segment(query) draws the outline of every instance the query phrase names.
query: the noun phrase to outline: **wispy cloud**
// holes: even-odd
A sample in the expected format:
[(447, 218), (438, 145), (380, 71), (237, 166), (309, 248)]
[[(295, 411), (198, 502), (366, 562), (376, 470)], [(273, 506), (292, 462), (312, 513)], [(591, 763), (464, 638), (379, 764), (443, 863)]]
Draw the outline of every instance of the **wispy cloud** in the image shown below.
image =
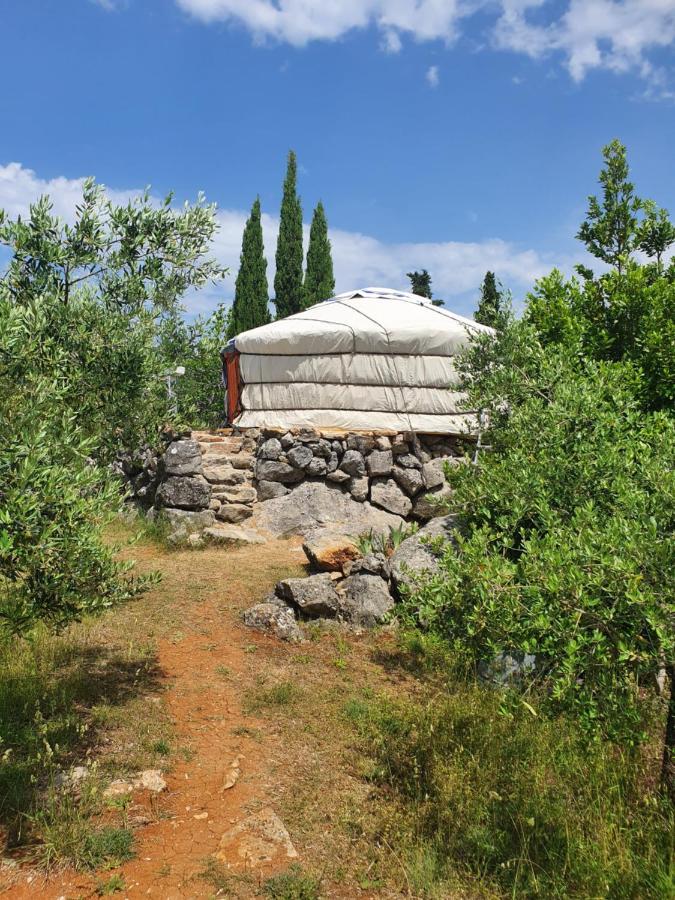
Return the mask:
[[(649, 86), (650, 95), (668, 97), (672, 89), (669, 73), (652, 58), (657, 51), (675, 46), (675, 3), (671, 0), (564, 0), (554, 3), (549, 0), (373, 0), (342, 0), (339, 4), (320, 0), (174, 0), (185, 12), (205, 23), (218, 22), (236, 23), (247, 28), (258, 42), (271, 39), (299, 46), (318, 40), (338, 40), (353, 30), (374, 27), (381, 33), (380, 46), (384, 52), (393, 53), (401, 51), (403, 37), (408, 36), (418, 42), (439, 40), (450, 46), (467, 29), (466, 22), (478, 12), (493, 19), (487, 30), (493, 39), (486, 45), (540, 59), (553, 55), (561, 58), (572, 79), (579, 82), (594, 68), (619, 73), (633, 72)], [(114, 0), (97, 0), (105, 4)]]
[(439, 69), (437, 65), (432, 65), (427, 69), (425, 77), (430, 87), (435, 88), (439, 85)]

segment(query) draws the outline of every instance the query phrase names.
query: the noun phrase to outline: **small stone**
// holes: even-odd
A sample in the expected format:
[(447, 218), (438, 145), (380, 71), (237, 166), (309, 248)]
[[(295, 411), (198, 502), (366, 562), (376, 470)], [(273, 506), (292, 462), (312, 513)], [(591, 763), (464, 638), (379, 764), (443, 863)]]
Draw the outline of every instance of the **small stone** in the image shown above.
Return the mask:
[(326, 460), (322, 458), (314, 457), (306, 468), (306, 474), (310, 477), (321, 477), (327, 474), (327, 467)]
[(289, 463), (297, 469), (303, 469), (311, 463), (313, 459), (312, 449), (304, 445), (298, 445), (289, 450), (286, 455)]
[(215, 497), (223, 503), (236, 503), (251, 504), (257, 500), (257, 490), (249, 484), (242, 484), (225, 488), (221, 487), (215, 492)]
[(290, 489), (280, 483), (271, 481), (257, 481), (257, 494), (259, 502), (282, 496), (288, 493)]
[(348, 434), (346, 443), (349, 450), (356, 450), (363, 454), (367, 453), (375, 447), (375, 440), (372, 435), (354, 434)]
[(296, 606), (301, 612), (309, 617), (334, 617), (338, 608), (338, 598), (329, 573), (322, 573), (305, 578), (293, 578), (280, 581), (276, 587), (277, 595)]
[(255, 532), (236, 525), (222, 525), (206, 528), (202, 534), (214, 543), (219, 544), (241, 543), (242, 544), (262, 544), (266, 543), (266, 539)]
[(421, 491), (424, 487), (424, 483), (422, 475), (419, 470), (411, 468), (401, 468), (397, 466), (393, 469), (392, 474), (396, 482), (405, 492), (409, 496), (413, 497)]
[(277, 868), (290, 859), (296, 859), (298, 854), (283, 823), (271, 808), (265, 808), (235, 825), (223, 834), (215, 857), (224, 862), (231, 864), (232, 859), (239, 857), (242, 866), (249, 870), (255, 870), (264, 865)]
[(361, 477), (353, 477), (350, 482), (349, 489), (351, 496), (358, 502), (364, 502), (368, 499), (369, 483), (369, 479), (365, 476)]
[(319, 440), (317, 445), (312, 448), (315, 456), (328, 460), (331, 456), (332, 450), (330, 442), (323, 438)]
[(422, 464), (417, 457), (410, 453), (406, 453), (398, 456), (396, 461), (398, 465), (403, 467), (410, 468), (420, 469)]
[(377, 450), (381, 451), (385, 451), (390, 450), (392, 445), (389, 437), (385, 436), (378, 436), (375, 440), (375, 446)]
[(230, 764), (230, 765), (226, 771), (222, 787), (221, 788), (221, 792), (232, 788), (238, 781), (241, 773), (240, 766), (240, 757), (236, 757)]
[(258, 451), (258, 458), (269, 460), (277, 460), (281, 454), (282, 450), (282, 443), (276, 438), (270, 438), (262, 444)]
[(346, 451), (340, 464), (340, 469), (352, 476), (361, 476), (365, 475), (366, 471), (365, 461), (362, 453), (354, 449), (350, 449)]
[(220, 508), (221, 504), (221, 502), (218, 498), (212, 497), (208, 508), (211, 510), (216, 511)]
[(408, 515), (412, 508), (412, 502), (392, 479), (374, 479), (371, 488), (371, 502), (375, 505), (395, 514), (404, 517)]
[(294, 439), (293, 435), (289, 432), (288, 432), (282, 436), (280, 440), (281, 445), (284, 450), (286, 450), (292, 447), (294, 443)]
[(187, 544), (194, 549), (197, 549), (203, 547), (205, 542), (200, 533), (193, 533), (187, 536)]
[(332, 451), (327, 461), (326, 467), (329, 474), (337, 470), (339, 462), (338, 455), (333, 451)]
[(385, 579), (389, 579), (389, 566), (388, 561), (385, 555), (381, 553), (367, 555), (361, 558), (356, 559), (345, 568), (345, 574), (350, 575), (361, 574), (378, 576)]
[(326, 480), (338, 484), (343, 484), (350, 481), (351, 477), (348, 473), (338, 469), (335, 471), (329, 472), (326, 477)]
[(292, 610), (287, 606), (276, 603), (260, 603), (246, 610), (243, 614), (243, 620), (245, 625), (256, 630), (271, 634), (282, 640), (290, 642), (302, 642), (303, 634), (297, 623)]
[(160, 770), (155, 770), (151, 769), (140, 772), (134, 779), (134, 787), (138, 789), (144, 789), (156, 793), (164, 792), (167, 786)]
[(391, 450), (375, 450), (368, 456), (366, 461), (369, 473), (371, 477), (386, 476), (391, 473), (393, 462), (393, 455)]
[(216, 517), (220, 520), (232, 524), (236, 524), (240, 523), (251, 516), (253, 511), (250, 506), (240, 503), (224, 503), (216, 513)]

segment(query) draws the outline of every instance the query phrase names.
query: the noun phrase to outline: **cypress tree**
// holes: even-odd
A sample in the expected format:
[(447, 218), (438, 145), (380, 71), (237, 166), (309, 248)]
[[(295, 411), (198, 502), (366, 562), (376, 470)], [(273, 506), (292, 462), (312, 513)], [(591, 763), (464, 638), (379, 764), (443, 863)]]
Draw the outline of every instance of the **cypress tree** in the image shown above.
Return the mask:
[(301, 204), (296, 192), (297, 166), (295, 153), (290, 150), (281, 208), (279, 232), (276, 254), (276, 271), (274, 283), (276, 297), (274, 301), (278, 318), (283, 318), (301, 310), (303, 305), (303, 237)]
[(307, 307), (327, 299), (333, 295), (335, 284), (330, 241), (328, 235), (328, 228), (323, 205), (320, 200), (314, 211), (310, 231), (306, 271), (304, 283), (304, 306)]
[(504, 292), (498, 286), (494, 273), (488, 270), (481, 286), (481, 292), (477, 309), (474, 315), (474, 320), (482, 324), (498, 329), (504, 326), (510, 314), (508, 296), (504, 298)]
[(231, 328), (233, 335), (267, 323), (271, 320), (268, 305), (268, 285), (266, 273), (267, 263), (264, 252), (260, 199), (256, 198), (245, 226), (243, 234), (240, 266), (235, 285), (235, 296), (232, 309)]

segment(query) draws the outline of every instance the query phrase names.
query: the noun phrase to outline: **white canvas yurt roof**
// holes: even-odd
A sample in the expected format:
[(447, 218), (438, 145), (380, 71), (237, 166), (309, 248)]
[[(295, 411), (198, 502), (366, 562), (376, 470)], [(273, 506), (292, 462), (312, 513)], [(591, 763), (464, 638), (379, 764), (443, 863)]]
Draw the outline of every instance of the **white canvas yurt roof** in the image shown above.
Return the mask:
[(473, 333), (491, 330), (471, 320), (431, 304), (425, 297), (383, 288), (367, 288), (338, 295), (294, 315), (238, 335), (232, 343), (240, 355), (241, 411), (234, 424), (244, 427), (288, 428), (311, 426), (317, 428), (356, 431), (415, 431), (425, 433), (461, 433), (472, 417), (459, 409), (460, 395), (452, 388), (457, 384), (453, 358)]

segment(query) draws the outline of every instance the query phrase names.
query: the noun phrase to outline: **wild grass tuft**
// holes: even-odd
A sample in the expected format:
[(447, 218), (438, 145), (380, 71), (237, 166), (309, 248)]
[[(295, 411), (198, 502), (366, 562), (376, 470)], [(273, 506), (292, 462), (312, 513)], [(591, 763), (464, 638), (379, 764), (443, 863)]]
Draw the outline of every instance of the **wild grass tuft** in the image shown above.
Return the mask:
[(268, 687), (261, 686), (246, 693), (243, 710), (247, 713), (255, 713), (267, 708), (281, 708), (294, 705), (301, 695), (302, 691), (295, 683), (288, 681), (283, 681)]
[(374, 763), (369, 777), (386, 788), (394, 802), (382, 805), (382, 832), (400, 860), (408, 887), (423, 897), (446, 896), (447, 884), (462, 873), (493, 891), (519, 897), (622, 897), (661, 898), (674, 895), (675, 885), (670, 864), (674, 820), (665, 800), (650, 788), (642, 759), (606, 744), (582, 745), (574, 726), (563, 718), (553, 720), (539, 717), (524, 707), (506, 712), (501, 693), (459, 679), (424, 702), (351, 699), (343, 710), (360, 732)]
[(306, 873), (297, 865), (293, 865), (285, 872), (267, 879), (263, 887), (264, 895), (275, 900), (319, 900), (319, 880)]

